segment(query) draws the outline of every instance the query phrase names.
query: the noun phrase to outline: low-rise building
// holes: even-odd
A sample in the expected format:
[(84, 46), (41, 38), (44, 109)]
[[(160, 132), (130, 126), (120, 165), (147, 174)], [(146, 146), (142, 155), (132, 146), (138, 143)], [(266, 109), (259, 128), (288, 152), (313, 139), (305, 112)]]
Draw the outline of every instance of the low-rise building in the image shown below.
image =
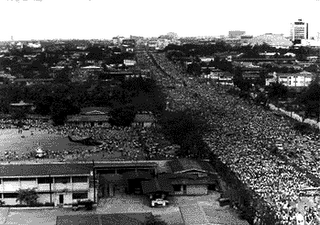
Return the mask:
[(71, 125), (82, 127), (108, 127), (110, 126), (109, 121), (110, 116), (109, 115), (110, 109), (105, 107), (88, 107), (81, 109), (80, 115), (75, 115), (67, 117), (67, 123)]
[(278, 73), (274, 72), (273, 74), (269, 74), (269, 78), (266, 79), (266, 86), (270, 86), (273, 83), (279, 82), (288, 87), (294, 88), (305, 87), (309, 86), (312, 80), (314, 75), (312, 73), (305, 71), (303, 71), (299, 73)]
[(52, 203), (55, 205), (71, 204), (73, 200), (88, 199), (95, 201), (93, 185), (93, 167), (89, 165), (69, 164), (64, 164), (59, 163), (55, 164), (12, 164), (0, 165), (0, 199), (7, 205), (17, 205), (18, 189), (30, 189), (35, 188), (39, 196), (38, 203)]
[(132, 126), (137, 127), (145, 127), (143, 128), (151, 127), (156, 125), (156, 119), (154, 115), (150, 112), (140, 112), (135, 115), (134, 120), (132, 124)]
[(170, 182), (173, 187), (174, 191), (174, 195), (203, 195), (208, 194), (209, 189), (215, 189), (215, 186), (217, 186), (217, 174), (209, 162), (201, 161), (186, 159), (177, 159), (168, 162), (170, 169), (171, 167), (172, 174), (163, 174), (162, 176), (167, 178)]

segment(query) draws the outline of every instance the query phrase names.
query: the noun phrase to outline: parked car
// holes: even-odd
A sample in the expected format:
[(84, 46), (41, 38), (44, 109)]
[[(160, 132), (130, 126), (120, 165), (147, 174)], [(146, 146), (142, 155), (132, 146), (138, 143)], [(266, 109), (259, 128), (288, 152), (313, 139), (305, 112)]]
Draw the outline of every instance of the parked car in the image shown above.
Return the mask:
[(156, 206), (154, 205), (160, 205), (165, 206), (170, 202), (168, 200), (162, 199), (161, 198), (157, 199), (151, 200), (151, 206), (154, 207)]

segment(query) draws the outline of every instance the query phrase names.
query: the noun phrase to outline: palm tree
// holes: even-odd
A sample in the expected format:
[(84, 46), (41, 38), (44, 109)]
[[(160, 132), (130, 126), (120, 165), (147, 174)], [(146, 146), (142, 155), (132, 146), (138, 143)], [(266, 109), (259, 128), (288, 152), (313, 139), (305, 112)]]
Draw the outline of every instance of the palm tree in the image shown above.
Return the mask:
[(19, 202), (20, 202), (20, 204), (24, 203), (30, 206), (35, 205), (37, 202), (37, 200), (39, 197), (35, 189), (35, 188), (31, 189), (19, 189), (18, 191), (18, 195), (16, 201)]

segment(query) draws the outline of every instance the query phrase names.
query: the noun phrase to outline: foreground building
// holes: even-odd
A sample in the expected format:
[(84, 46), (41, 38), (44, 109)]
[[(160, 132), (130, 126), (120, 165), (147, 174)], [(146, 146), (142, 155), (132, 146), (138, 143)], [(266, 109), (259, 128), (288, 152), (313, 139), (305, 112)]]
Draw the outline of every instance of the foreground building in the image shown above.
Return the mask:
[(18, 205), (17, 199), (19, 189), (35, 189), (39, 197), (38, 202), (43, 204), (49, 203), (55, 206), (71, 205), (76, 200), (90, 200), (96, 203), (99, 198), (108, 198), (116, 195), (131, 194), (153, 195), (159, 193), (167, 195), (207, 195), (209, 190), (215, 190), (217, 183), (217, 174), (213, 169), (209, 162), (186, 159), (176, 159), (174, 160), (142, 161), (112, 161), (76, 163), (68, 163), (58, 162), (46, 164), (4, 164), (0, 165), (0, 199), (7, 205)]
[(17, 190), (22, 189), (35, 188), (39, 196), (38, 203), (53, 203), (55, 206), (67, 204), (71, 204), (73, 200), (88, 199), (95, 201), (96, 196), (93, 186), (93, 167), (89, 165), (69, 164), (64, 164), (59, 163), (55, 164), (15, 164), (0, 165), (0, 197), (5, 205), (14, 205), (18, 204), (16, 200), (18, 196)]

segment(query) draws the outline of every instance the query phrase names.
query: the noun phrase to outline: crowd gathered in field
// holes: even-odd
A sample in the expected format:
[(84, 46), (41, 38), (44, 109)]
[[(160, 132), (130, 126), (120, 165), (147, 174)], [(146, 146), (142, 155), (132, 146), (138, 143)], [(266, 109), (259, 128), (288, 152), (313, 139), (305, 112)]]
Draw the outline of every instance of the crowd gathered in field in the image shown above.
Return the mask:
[[(28, 119), (21, 121), (28, 129), (28, 131), (13, 125), (18, 122), (8, 119), (2, 119), (0, 122), (2, 129), (16, 129), (21, 138), (27, 138), (28, 136), (40, 133), (57, 135), (67, 139), (69, 135), (82, 138), (89, 137), (101, 143), (95, 146), (89, 146), (83, 150), (85, 148), (73, 148), (69, 150), (57, 150), (43, 149), (45, 155), (41, 158), (64, 160), (68, 159), (79, 160), (89, 160), (96, 157), (91, 157), (94, 155), (99, 155), (100, 159), (106, 160), (111, 159), (125, 160), (152, 159), (164, 159), (174, 157), (174, 151), (176, 150), (176, 146), (170, 144), (164, 137), (164, 136), (156, 132), (155, 128), (146, 129), (139, 127), (110, 127), (106, 128), (98, 127), (80, 127), (67, 125), (59, 126), (54, 126), (49, 122), (45, 122), (41, 120)], [(35, 147), (35, 148), (25, 152), (9, 151), (2, 152), (3, 156), (1, 159), (7, 161), (35, 159), (37, 148), (41, 148), (41, 145)], [(115, 153), (118, 157), (114, 157)]]

